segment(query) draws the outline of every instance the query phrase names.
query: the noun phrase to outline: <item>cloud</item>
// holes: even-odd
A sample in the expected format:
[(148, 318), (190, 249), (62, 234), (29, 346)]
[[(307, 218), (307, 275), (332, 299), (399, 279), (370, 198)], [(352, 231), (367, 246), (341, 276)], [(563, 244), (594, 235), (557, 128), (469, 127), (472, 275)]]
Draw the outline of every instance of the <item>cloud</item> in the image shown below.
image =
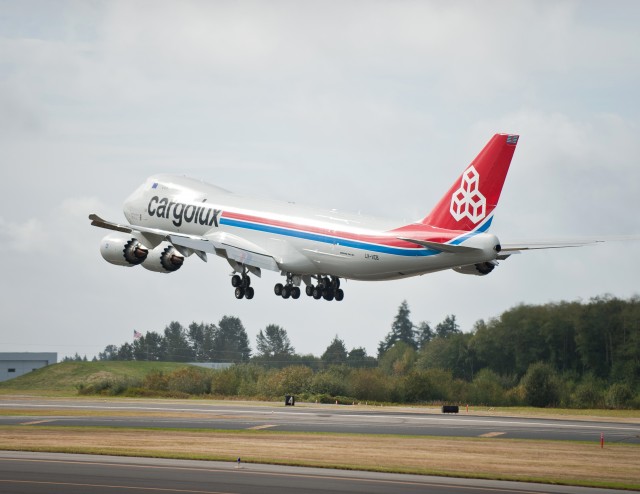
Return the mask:
[(6, 179), (0, 183), (0, 236), (10, 258), (0, 283), (4, 321), (18, 345), (38, 341), (91, 354), (130, 337), (132, 328), (160, 331), (170, 320), (217, 322), (224, 314), (240, 316), (252, 337), (272, 321), (285, 327), (298, 351), (320, 353), (337, 332), (350, 347), (365, 345), (371, 354), (388, 330), (400, 302), (407, 298), (415, 320), (438, 322), (454, 312), (466, 329), (520, 301), (534, 303), (596, 295), (608, 290), (624, 296), (633, 292), (638, 267), (631, 260), (635, 243), (607, 244), (589, 248), (514, 256), (485, 278), (447, 272), (392, 283), (347, 283), (344, 303), (320, 305), (312, 300), (282, 301), (270, 293), (279, 276), (271, 272), (255, 282), (256, 298), (249, 303), (235, 301), (228, 279), (229, 265), (212, 256), (206, 265), (191, 257), (180, 271), (170, 276), (112, 266), (102, 260), (97, 249), (104, 232), (89, 226), (86, 216), (92, 212), (122, 222), (121, 201), (148, 176), (159, 171), (190, 175), (241, 193), (393, 218), (401, 224), (423, 216), (496, 131), (522, 134), (493, 227), (501, 239), (638, 233), (638, 117), (637, 88), (640, 83), (640, 35), (636, 25), (638, 2), (606, 4), (575, 2), (341, 2), (120, 2), (13, 4), (0, 17), (0, 165)]
[(37, 252), (42, 251), (46, 248), (48, 241), (48, 237), (43, 223), (37, 219), (31, 219), (24, 223), (11, 223), (0, 217), (0, 240), (10, 251), (29, 252)]

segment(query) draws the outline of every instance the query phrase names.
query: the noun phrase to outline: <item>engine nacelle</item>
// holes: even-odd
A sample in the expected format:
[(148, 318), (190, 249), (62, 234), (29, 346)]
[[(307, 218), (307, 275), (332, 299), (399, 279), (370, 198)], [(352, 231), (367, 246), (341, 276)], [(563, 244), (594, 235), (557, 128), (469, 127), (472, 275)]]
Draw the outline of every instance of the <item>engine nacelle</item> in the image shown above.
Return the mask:
[(143, 267), (151, 271), (163, 273), (169, 273), (177, 271), (184, 264), (184, 256), (177, 251), (169, 242), (163, 242), (149, 252), (149, 253), (146, 259), (142, 264)]
[(484, 262), (482, 263), (478, 263), (474, 265), (469, 265), (456, 267), (452, 269), (458, 273), (470, 275), (483, 276), (488, 274), (492, 272), (496, 265), (491, 262)]
[(100, 246), (100, 252), (103, 258), (108, 262), (116, 265), (129, 267), (141, 264), (146, 260), (149, 252), (147, 248), (142, 245), (135, 237), (129, 237), (116, 234), (109, 234), (102, 239)]

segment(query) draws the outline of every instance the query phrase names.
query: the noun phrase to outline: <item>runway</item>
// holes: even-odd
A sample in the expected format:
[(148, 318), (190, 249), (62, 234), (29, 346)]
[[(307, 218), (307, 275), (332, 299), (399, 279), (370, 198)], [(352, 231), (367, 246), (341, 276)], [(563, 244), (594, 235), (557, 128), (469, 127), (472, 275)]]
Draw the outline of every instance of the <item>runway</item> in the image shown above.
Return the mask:
[(240, 494), (361, 493), (390, 493), (471, 494), (493, 494), (508, 493), (531, 494), (600, 494), (625, 492), (612, 490), (535, 484), (378, 473), (343, 471), (324, 469), (234, 464), (216, 462), (60, 454), (50, 453), (0, 452), (0, 491), (18, 494), (67, 494), (91, 492), (97, 494), (120, 492), (157, 494), (178, 493)]
[[(434, 410), (314, 405), (288, 407), (273, 405), (221, 404), (220, 402), (151, 400), (91, 399), (13, 399), (0, 400), (0, 409), (20, 409), (32, 411), (30, 415), (0, 415), (0, 425), (97, 426), (124, 427), (157, 427), (161, 428), (239, 430), (244, 429), (286, 431), (409, 435), (414, 436), (438, 436), (483, 437), (550, 440), (599, 441), (602, 433), (608, 442), (617, 443), (640, 444), (640, 424), (609, 421), (593, 421), (491, 416), (461, 413), (456, 415), (435, 413)], [(48, 415), (46, 410), (56, 410), (56, 415)], [(73, 415), (78, 413), (91, 413), (91, 415)], [(42, 409), (41, 415), (32, 413)]]

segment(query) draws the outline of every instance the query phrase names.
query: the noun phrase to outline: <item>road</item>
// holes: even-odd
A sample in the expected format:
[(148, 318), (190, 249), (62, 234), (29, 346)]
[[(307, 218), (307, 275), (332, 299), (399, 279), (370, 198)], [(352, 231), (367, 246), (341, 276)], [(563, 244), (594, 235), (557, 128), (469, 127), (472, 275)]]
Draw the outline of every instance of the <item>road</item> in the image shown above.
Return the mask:
[[(288, 407), (271, 405), (231, 404), (201, 401), (134, 400), (23, 399), (1, 398), (0, 409), (22, 408), (32, 411), (42, 410), (42, 414), (0, 416), (0, 425), (25, 424), (130, 427), (190, 428), (231, 430), (246, 429), (262, 429), (298, 432), (319, 432), (474, 437), (484, 437), (552, 440), (599, 441), (602, 432), (607, 442), (640, 444), (640, 424), (615, 422), (488, 416), (462, 413), (455, 415), (436, 413), (432, 410), (316, 405)], [(68, 410), (70, 415), (47, 415), (47, 409)], [(74, 416), (79, 411), (89, 412), (93, 415)]]
[(15, 494), (72, 494), (76, 493), (109, 494), (116, 492), (155, 494), (179, 493), (242, 494), (313, 494), (342, 492), (347, 493), (377, 493), (484, 494), (517, 493), (522, 494), (599, 494), (624, 492), (611, 490), (534, 484), (377, 473), (263, 465), (243, 465), (215, 462), (59, 454), (52, 453), (0, 452), (0, 491)]

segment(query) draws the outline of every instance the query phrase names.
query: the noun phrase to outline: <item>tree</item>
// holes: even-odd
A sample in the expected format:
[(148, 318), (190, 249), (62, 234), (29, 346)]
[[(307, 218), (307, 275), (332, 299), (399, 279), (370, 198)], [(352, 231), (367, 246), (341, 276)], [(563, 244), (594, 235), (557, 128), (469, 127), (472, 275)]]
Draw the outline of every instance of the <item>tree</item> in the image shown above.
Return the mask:
[(101, 360), (118, 360), (118, 347), (115, 345), (107, 345), (104, 350), (104, 351), (99, 353), (98, 355), (98, 359)]
[(126, 361), (134, 360), (133, 351), (133, 347), (130, 343), (126, 342), (126, 343), (122, 344), (118, 350), (117, 360)]
[(413, 367), (416, 361), (416, 350), (406, 343), (402, 341), (398, 341), (383, 355), (379, 362), (379, 367), (388, 374), (403, 375), (408, 373)]
[(416, 337), (418, 348), (422, 348), (430, 341), (435, 337), (435, 334), (428, 322), (423, 321), (419, 325), (416, 332)]
[(321, 359), (325, 365), (340, 365), (346, 363), (347, 359), (347, 351), (343, 340), (342, 340), (336, 335), (325, 351), (321, 357)]
[(410, 310), (405, 299), (398, 308), (398, 312), (392, 324), (391, 332), (387, 334), (384, 340), (380, 342), (378, 349), (378, 359), (396, 343), (396, 342), (401, 341), (415, 349), (417, 348), (417, 344), (416, 344), (413, 325), (409, 317), (410, 315)]
[(461, 333), (461, 331), (458, 324), (457, 324), (455, 315), (447, 315), (443, 322), (438, 323), (435, 329), (435, 333), (437, 337), (445, 338), (452, 335)]
[(274, 324), (271, 324), (266, 327), (264, 333), (261, 329), (256, 338), (256, 345), (258, 356), (269, 358), (285, 358), (293, 355), (295, 351), (291, 344), (288, 336), (286, 330)]
[(135, 360), (154, 361), (158, 361), (165, 360), (165, 340), (163, 336), (152, 330), (133, 342), (133, 356)]
[(215, 336), (218, 328), (213, 324), (198, 323), (192, 322), (187, 331), (187, 338), (190, 344), (195, 361), (200, 362), (213, 361), (214, 342)]
[(476, 368), (474, 364), (473, 353), (469, 346), (472, 339), (472, 335), (468, 333), (459, 333), (446, 337), (437, 337), (430, 341), (420, 352), (417, 364), (418, 369), (444, 369), (452, 372), (455, 378), (464, 378), (471, 381)]
[(218, 325), (218, 329), (215, 334), (213, 344), (213, 356), (215, 360), (223, 362), (243, 362), (248, 361), (251, 355), (251, 349), (246, 331), (239, 318), (230, 316), (224, 316), (220, 321)]
[(361, 368), (362, 367), (375, 367), (377, 364), (377, 360), (373, 357), (367, 355), (366, 350), (362, 347), (357, 347), (359, 348), (354, 348), (348, 353), (347, 358), (347, 363), (349, 367)]
[(192, 349), (187, 340), (187, 332), (181, 325), (179, 322), (173, 321), (164, 329), (164, 336), (166, 348), (166, 353), (165, 360), (176, 362), (185, 362), (192, 361), (194, 357)]

